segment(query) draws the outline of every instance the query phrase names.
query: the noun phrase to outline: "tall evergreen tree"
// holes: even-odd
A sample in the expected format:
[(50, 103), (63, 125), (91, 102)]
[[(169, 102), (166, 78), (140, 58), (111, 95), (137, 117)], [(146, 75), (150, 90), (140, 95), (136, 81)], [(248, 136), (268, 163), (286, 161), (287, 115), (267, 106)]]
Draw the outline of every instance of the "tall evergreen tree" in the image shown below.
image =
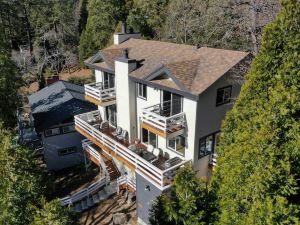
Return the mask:
[(207, 184), (199, 178), (196, 175), (191, 166), (187, 166), (183, 168), (176, 174), (175, 179), (171, 188), (170, 193), (164, 194), (156, 200), (151, 210), (150, 217), (150, 221), (153, 225), (162, 224), (169, 225), (167, 224), (186, 225), (200, 225), (209, 224), (211, 216), (214, 211), (213, 204), (210, 203), (213, 199), (211, 193), (208, 191)]
[(129, 14), (127, 19), (128, 25), (134, 29), (134, 30), (142, 33), (142, 35), (148, 38), (156, 38), (160, 37), (161, 27), (165, 20), (166, 16), (166, 11), (169, 0), (150, 0), (152, 1), (144, 0), (132, 0), (132, 6), (129, 10)]
[(274, 22), (267, 26), (264, 32), (261, 49), (253, 62), (252, 67), (246, 78), (246, 82), (234, 107), (227, 115), (222, 128), (223, 133), (218, 151), (218, 163), (217, 170), (213, 179), (212, 186), (218, 195), (219, 219), (218, 224), (299, 224), (300, 168), (300, 85), (300, 2), (296, 0), (282, 0), (282, 10)]
[(44, 198), (42, 201), (42, 207), (41, 209), (37, 209), (37, 211), (32, 222), (29, 224), (34, 225), (77, 225), (78, 223), (75, 213), (75, 212), (70, 211), (68, 208), (64, 207), (61, 206), (61, 203), (59, 199), (53, 200), (50, 202), (46, 202)]
[(119, 20), (124, 20), (126, 15), (125, 4), (125, 0), (105, 0), (107, 1), (90, 0), (88, 3), (88, 17), (86, 26), (80, 38), (79, 53), (79, 58), (81, 62), (92, 55), (98, 50), (106, 46), (117, 25)]
[(16, 126), (16, 113), (17, 109), (20, 105), (21, 101), (20, 96), (18, 90), (22, 85), (22, 79), (15, 65), (10, 58), (9, 50), (8, 45), (3, 37), (3, 34), (0, 34), (0, 106), (1, 104), (0, 111), (0, 120), (8, 127), (12, 127)]
[(0, 122), (0, 181), (0, 224), (10, 224), (19, 225), (29, 224), (32, 219), (35, 212), (34, 206), (40, 205), (40, 199), (46, 188), (45, 176), (45, 171), (41, 170), (37, 161), (32, 152), (25, 148), (14, 144), (12, 141), (12, 133), (3, 128), (2, 124)]

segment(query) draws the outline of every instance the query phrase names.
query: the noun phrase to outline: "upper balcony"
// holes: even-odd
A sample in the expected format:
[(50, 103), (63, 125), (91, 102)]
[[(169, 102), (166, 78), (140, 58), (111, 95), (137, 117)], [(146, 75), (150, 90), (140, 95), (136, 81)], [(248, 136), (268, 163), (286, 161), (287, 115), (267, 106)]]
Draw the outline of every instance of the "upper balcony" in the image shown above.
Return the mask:
[(76, 130), (99, 147), (103, 151), (107, 154), (112, 156), (126, 165), (131, 169), (135, 171), (154, 185), (160, 189), (164, 190), (170, 187), (177, 170), (189, 162), (181, 159), (179, 157), (169, 158), (159, 155), (155, 158), (152, 157), (152, 153), (146, 152), (147, 146), (140, 144), (134, 144), (130, 143), (126, 140), (121, 140), (112, 135), (115, 129), (111, 127), (102, 127), (103, 122), (101, 117), (99, 111), (93, 111), (91, 112), (82, 114), (75, 116), (75, 124)]
[(169, 138), (177, 136), (183, 134), (185, 126), (185, 114), (184, 112), (176, 113), (170, 113), (171, 110), (170, 107), (163, 106), (163, 107), (159, 104), (157, 104), (143, 109), (142, 111), (141, 120), (141, 127), (146, 129), (160, 136), (165, 138)]
[(84, 85), (85, 91), (85, 99), (97, 105), (104, 106), (106, 106), (111, 105), (116, 103), (116, 92), (115, 87), (108, 87), (108, 85), (103, 85), (103, 83), (102, 82), (98, 82), (96, 83), (86, 84)]

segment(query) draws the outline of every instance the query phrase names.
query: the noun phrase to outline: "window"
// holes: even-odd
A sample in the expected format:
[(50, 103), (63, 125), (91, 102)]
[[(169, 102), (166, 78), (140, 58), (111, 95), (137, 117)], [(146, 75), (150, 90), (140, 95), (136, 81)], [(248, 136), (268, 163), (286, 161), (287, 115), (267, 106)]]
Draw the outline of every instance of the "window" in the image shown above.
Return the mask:
[(75, 126), (73, 125), (70, 125), (62, 127), (62, 132), (63, 134), (68, 133), (75, 131)]
[(137, 84), (138, 97), (145, 99), (147, 98), (147, 85), (139, 83), (137, 83)]
[(183, 155), (184, 155), (185, 145), (185, 137), (181, 136), (178, 136), (167, 140), (167, 146), (168, 148), (177, 152)]
[(199, 147), (198, 158), (199, 158), (203, 157), (207, 155), (215, 152), (215, 149), (219, 140), (220, 133), (218, 132), (215, 133), (200, 139), (199, 142)]
[(232, 87), (233, 86), (226, 86), (228, 87), (221, 88), (217, 90), (217, 93), (216, 106), (219, 106), (230, 102)]
[(63, 156), (75, 153), (76, 151), (77, 153), (77, 149), (76, 146), (72, 146), (74, 147), (62, 148), (64, 149), (58, 149), (58, 156)]
[(57, 135), (58, 135), (62, 132), (60, 132), (60, 128), (58, 127), (59, 128), (54, 128), (46, 130), (45, 131), (44, 133), (46, 137)]
[(142, 129), (142, 141), (143, 143), (151, 145), (155, 148), (157, 147), (157, 135), (143, 128)]

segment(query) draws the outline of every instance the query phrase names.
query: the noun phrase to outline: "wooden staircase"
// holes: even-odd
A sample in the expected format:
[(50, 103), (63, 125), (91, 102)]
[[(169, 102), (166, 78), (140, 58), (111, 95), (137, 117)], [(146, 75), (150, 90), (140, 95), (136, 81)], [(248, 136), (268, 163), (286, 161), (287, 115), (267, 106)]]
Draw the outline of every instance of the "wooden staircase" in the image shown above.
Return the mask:
[(109, 175), (110, 179), (110, 181), (116, 180), (117, 178), (121, 176), (121, 175), (112, 158), (106, 154), (102, 151), (101, 150), (101, 155), (103, 159), (106, 166), (106, 169)]

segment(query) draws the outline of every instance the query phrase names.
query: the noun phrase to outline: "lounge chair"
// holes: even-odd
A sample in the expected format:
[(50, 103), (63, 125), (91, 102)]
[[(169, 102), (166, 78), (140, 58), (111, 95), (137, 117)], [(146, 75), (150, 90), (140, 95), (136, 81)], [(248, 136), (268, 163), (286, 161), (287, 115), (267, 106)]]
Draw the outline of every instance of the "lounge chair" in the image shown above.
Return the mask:
[(106, 132), (104, 131), (108, 131), (109, 127), (109, 122), (108, 121), (105, 121), (101, 122), (100, 126), (100, 130)]
[(148, 145), (147, 147), (147, 151), (152, 153), (154, 149), (153, 145)]
[(112, 135), (116, 137), (116, 136), (121, 135), (122, 131), (122, 129), (119, 125), (113, 133), (112, 131)]
[(124, 141), (128, 139), (128, 132), (125, 130), (123, 130), (120, 136), (119, 134), (117, 137), (118, 140), (120, 140)]

